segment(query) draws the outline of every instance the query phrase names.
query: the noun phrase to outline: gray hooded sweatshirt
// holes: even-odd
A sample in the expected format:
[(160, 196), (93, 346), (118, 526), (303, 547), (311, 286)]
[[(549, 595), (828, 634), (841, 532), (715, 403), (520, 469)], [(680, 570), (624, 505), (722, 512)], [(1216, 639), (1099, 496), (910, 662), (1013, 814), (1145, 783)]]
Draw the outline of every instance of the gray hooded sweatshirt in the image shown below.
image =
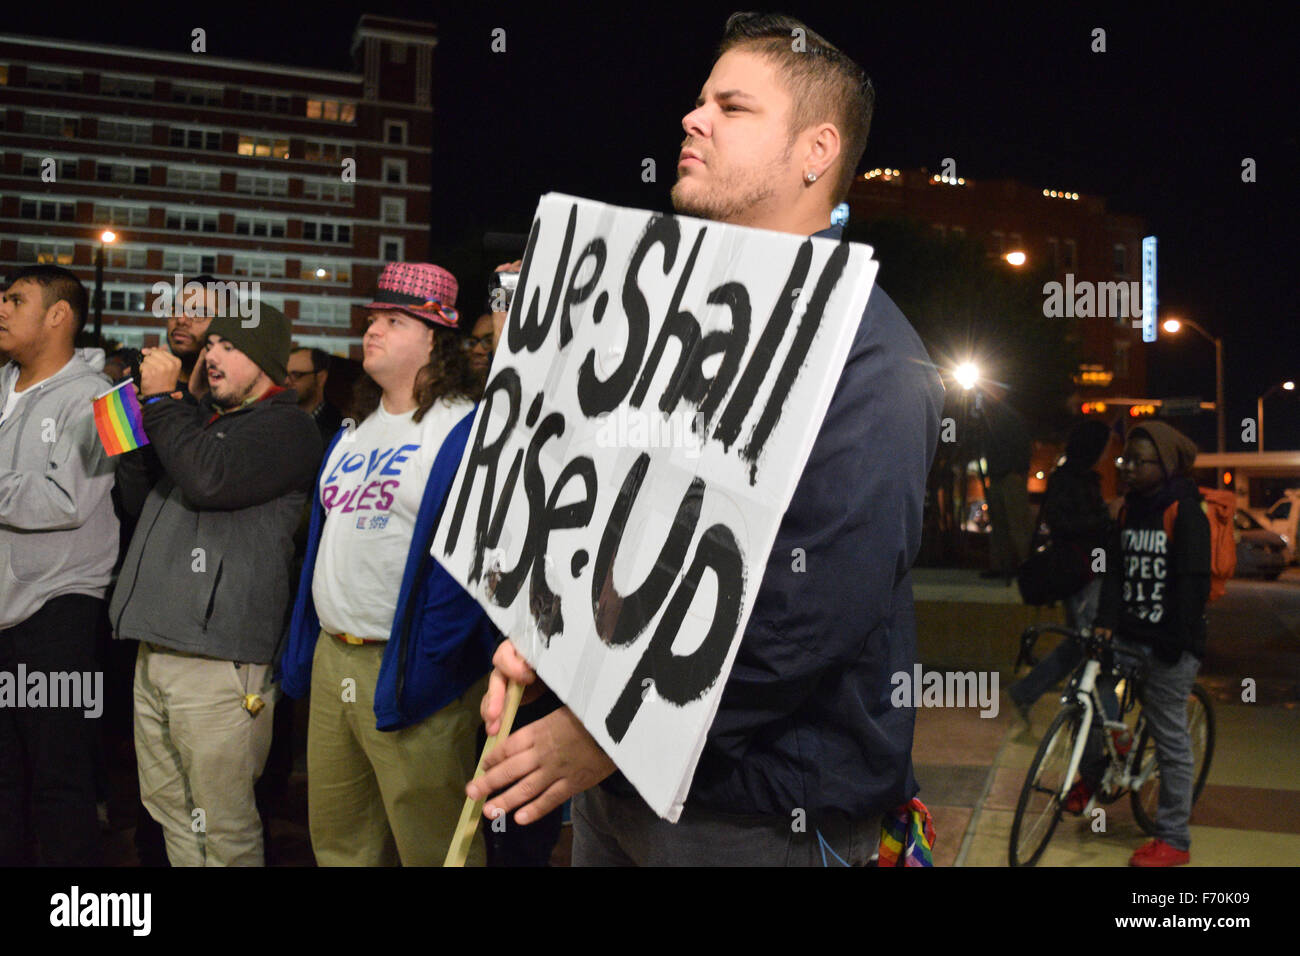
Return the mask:
[[(11, 414), (0, 425), (0, 630), (23, 622), (53, 598), (73, 593), (104, 597), (119, 548), (119, 525), (111, 498), (116, 463), (105, 454), (94, 424), (91, 400), (109, 389), (109, 381), (75, 354), (60, 371), (25, 390)], [(20, 369), (11, 363), (0, 368), (0, 412), (8, 401)]]

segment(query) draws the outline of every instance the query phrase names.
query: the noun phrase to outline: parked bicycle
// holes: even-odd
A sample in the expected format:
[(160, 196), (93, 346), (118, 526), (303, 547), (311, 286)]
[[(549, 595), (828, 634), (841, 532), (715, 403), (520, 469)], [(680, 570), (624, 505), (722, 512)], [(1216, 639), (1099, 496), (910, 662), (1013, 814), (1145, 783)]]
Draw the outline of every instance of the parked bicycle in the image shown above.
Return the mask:
[[(1083, 812), (1086, 818), (1098, 804), (1111, 804), (1128, 792), (1136, 822), (1147, 834), (1154, 834), (1154, 822), (1159, 800), (1159, 772), (1154, 744), (1138, 701), (1145, 662), (1085, 630), (1077, 631), (1056, 625), (1032, 625), (1022, 633), (1019, 662), (1033, 663), (1032, 647), (1041, 634), (1057, 633), (1080, 642), (1085, 655), (1062, 696), (1063, 707), (1054, 717), (1037, 750), (1020, 793), (1010, 837), (1009, 860), (1011, 866), (1032, 866), (1039, 861), (1061, 817), (1067, 797), (1079, 771), (1090, 734), (1098, 733), (1106, 751), (1107, 766)], [(1193, 806), (1199, 797), (1208, 775), (1215, 743), (1215, 717), (1210, 695), (1199, 683), (1194, 685), (1188, 699), (1188, 719), (1194, 763)], [(1107, 720), (1096, 678), (1105, 671), (1117, 676), (1116, 692), (1120, 700), (1118, 720)], [(1132, 729), (1125, 717), (1134, 716)]]

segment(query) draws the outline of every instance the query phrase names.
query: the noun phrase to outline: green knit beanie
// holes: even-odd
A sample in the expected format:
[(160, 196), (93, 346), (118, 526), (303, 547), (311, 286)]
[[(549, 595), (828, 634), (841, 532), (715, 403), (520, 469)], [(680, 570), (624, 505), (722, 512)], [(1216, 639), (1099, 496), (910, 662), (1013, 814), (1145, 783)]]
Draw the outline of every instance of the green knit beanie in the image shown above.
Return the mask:
[(283, 385), (286, 379), (291, 339), (291, 322), (281, 311), (264, 302), (258, 302), (252, 316), (246, 319), (238, 315), (214, 316), (207, 329), (207, 336), (216, 335), (228, 341), (264, 371), (276, 386)]

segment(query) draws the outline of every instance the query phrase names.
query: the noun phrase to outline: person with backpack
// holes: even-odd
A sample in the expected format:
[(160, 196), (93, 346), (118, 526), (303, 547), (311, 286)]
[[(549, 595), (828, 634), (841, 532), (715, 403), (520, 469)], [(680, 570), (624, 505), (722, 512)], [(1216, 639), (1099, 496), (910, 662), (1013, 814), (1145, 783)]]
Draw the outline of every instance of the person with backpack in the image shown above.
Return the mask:
[[(1040, 523), (1047, 526), (1052, 548), (1062, 549), (1062, 560), (1068, 563), (1069, 583), (1060, 582), (1061, 589), (1072, 588), (1063, 600), (1067, 627), (1075, 630), (1090, 628), (1096, 615), (1101, 591), (1102, 576), (1092, 571), (1094, 550), (1105, 547), (1110, 527), (1110, 515), (1101, 493), (1100, 475), (1095, 469), (1110, 441), (1111, 429), (1099, 420), (1086, 420), (1075, 428), (1067, 443), (1064, 459), (1049, 477), (1041, 509)], [(1015, 707), (1025, 721), (1034, 702), (1075, 668), (1083, 658), (1083, 651), (1077, 639), (1065, 639), (1028, 674), (1009, 688), (1009, 694)]]
[[(1190, 861), (1190, 813), (1194, 783), (1194, 763), (1187, 721), (1187, 700), (1206, 649), (1205, 607), (1211, 592), (1212, 557), (1211, 522), (1191, 474), (1197, 451), (1196, 445), (1177, 430), (1161, 422), (1149, 422), (1131, 430), (1120, 467), (1128, 491), (1107, 551), (1107, 563), (1095, 633), (1111, 640), (1118, 650), (1144, 656), (1147, 672), (1140, 691), (1147, 724), (1155, 744), (1161, 779), (1155, 836), (1131, 855), (1130, 865), (1145, 867), (1179, 866)], [(1071, 792), (1066, 809), (1086, 801), (1087, 794)]]

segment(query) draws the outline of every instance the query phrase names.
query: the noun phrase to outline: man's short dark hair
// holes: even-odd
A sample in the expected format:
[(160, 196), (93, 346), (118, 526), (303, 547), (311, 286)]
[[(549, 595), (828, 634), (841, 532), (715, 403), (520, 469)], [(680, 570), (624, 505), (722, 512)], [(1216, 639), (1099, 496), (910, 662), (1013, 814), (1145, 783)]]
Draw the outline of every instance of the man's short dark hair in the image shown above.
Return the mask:
[(845, 200), (866, 146), (875, 102), (875, 92), (871, 81), (858, 64), (799, 20), (783, 14), (738, 13), (729, 16), (715, 59), (736, 48), (751, 50), (775, 63), (793, 99), (789, 138), (791, 143), (804, 130), (817, 123), (832, 121), (841, 134), (841, 156), (834, 191), (836, 204)]
[(309, 348), (304, 346), (293, 349), (291, 354), (296, 354), (302, 352), (307, 352), (311, 360), (313, 373), (317, 373), (328, 370), (331, 360), (331, 354), (319, 348)]
[(26, 267), (18, 271), (9, 278), (8, 287), (21, 280), (30, 280), (41, 287), (44, 307), (47, 309), (60, 300), (67, 302), (73, 313), (75, 325), (74, 338), (84, 330), (89, 304), (89, 296), (83, 283), (70, 271), (60, 266), (49, 264), (41, 264)]

